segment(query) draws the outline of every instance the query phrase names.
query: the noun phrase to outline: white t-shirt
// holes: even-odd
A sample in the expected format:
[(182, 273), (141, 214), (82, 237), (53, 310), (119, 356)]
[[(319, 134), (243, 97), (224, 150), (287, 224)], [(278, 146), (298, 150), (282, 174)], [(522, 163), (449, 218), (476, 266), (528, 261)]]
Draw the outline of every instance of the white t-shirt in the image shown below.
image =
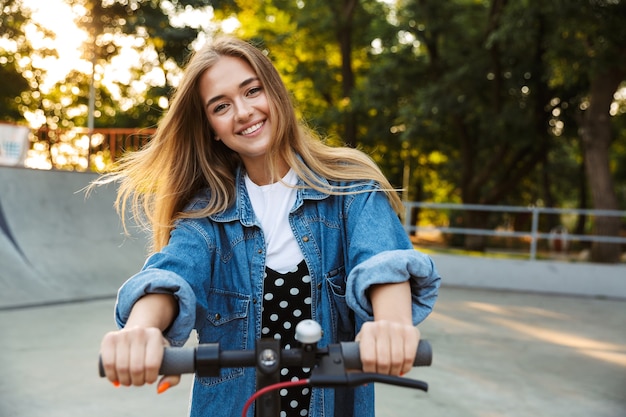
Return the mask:
[(292, 231), (289, 221), (289, 212), (294, 205), (296, 200), (297, 188), (288, 186), (297, 185), (297, 176), (294, 171), (290, 170), (281, 181), (269, 185), (257, 186), (246, 174), (245, 182), (255, 215), (260, 222), (267, 247), (266, 266), (280, 273), (285, 273), (290, 271), (302, 261), (304, 257)]

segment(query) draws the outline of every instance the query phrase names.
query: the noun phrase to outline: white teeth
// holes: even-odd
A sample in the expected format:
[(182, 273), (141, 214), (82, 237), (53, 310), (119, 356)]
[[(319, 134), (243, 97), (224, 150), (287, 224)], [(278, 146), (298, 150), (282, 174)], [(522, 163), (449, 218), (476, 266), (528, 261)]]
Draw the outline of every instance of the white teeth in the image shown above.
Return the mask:
[(246, 135), (251, 133), (259, 129), (263, 124), (263, 122), (260, 122), (246, 129), (241, 132), (242, 135)]

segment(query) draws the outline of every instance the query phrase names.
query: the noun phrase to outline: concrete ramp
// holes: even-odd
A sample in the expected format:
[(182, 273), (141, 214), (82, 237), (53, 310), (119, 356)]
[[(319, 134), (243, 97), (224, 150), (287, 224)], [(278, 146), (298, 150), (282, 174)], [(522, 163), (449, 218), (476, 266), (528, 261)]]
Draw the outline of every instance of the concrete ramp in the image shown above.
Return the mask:
[(147, 237), (139, 231), (131, 230), (131, 236), (125, 235), (119, 218), (113, 207), (116, 191), (114, 186), (99, 187), (87, 196), (84, 189), (92, 181), (97, 178), (97, 174), (56, 171), (44, 171), (5, 167), (0, 167), (0, 309), (85, 300), (113, 296), (121, 284), (131, 275), (139, 270), (146, 256)]
[[(41, 171), (18, 168), (0, 167), (0, 310), (36, 305), (95, 299), (112, 296), (126, 279), (140, 269), (146, 256), (147, 238), (139, 230), (130, 230), (132, 237), (124, 235), (121, 223), (113, 207), (116, 190), (114, 186), (98, 187), (86, 198), (84, 188), (98, 176), (94, 174), (57, 171)], [(626, 298), (626, 264), (606, 265), (544, 261), (527, 261), (432, 254), (445, 284), (458, 286), (615, 298)]]

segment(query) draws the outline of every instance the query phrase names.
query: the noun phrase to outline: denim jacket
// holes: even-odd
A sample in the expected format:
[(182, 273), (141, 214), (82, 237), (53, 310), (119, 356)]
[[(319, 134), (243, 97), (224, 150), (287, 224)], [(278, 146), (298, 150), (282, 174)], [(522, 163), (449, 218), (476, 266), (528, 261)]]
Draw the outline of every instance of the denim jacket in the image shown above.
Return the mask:
[[(366, 291), (374, 284), (411, 281), (414, 325), (420, 323), (432, 310), (437, 294), (440, 278), (430, 258), (413, 249), (405, 231), (383, 192), (378, 191), (374, 182), (359, 185), (360, 193), (344, 195), (329, 195), (304, 186), (304, 182), (299, 181), (296, 202), (290, 213), (289, 221), (310, 272), (312, 283), (312, 318), (321, 324), (323, 333), (319, 346), (353, 339), (364, 321), (373, 320), (373, 311)], [(180, 220), (176, 223), (168, 244), (159, 252), (149, 257), (141, 271), (126, 282), (119, 290), (115, 316), (118, 326), (123, 327), (136, 300), (147, 293), (173, 293), (179, 302), (179, 314), (164, 336), (175, 346), (183, 345), (194, 328), (197, 332), (200, 343), (220, 343), (221, 350), (254, 349), (256, 339), (261, 336), (261, 314), (266, 244), (246, 190), (241, 168), (236, 177), (236, 202), (226, 210), (206, 218)], [(195, 377), (189, 416), (231, 417), (239, 414), (246, 400), (255, 391), (255, 373), (253, 368), (228, 368), (222, 370), (219, 377)], [(350, 397), (335, 398), (335, 389), (313, 389), (309, 416), (318, 417), (346, 416), (354, 414), (363, 417), (374, 416), (374, 388), (370, 385), (343, 392)], [(208, 190), (198, 196), (187, 209), (196, 210), (206, 205)]]

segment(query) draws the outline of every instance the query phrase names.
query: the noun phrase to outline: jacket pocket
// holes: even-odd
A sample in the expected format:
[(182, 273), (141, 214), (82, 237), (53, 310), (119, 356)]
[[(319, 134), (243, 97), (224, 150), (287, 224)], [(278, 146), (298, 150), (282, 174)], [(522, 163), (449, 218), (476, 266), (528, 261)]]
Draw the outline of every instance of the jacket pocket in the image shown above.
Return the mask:
[[(247, 348), (248, 324), (248, 312), (250, 297), (244, 294), (229, 292), (217, 289), (209, 289), (207, 296), (207, 313), (202, 327), (199, 331), (199, 343), (219, 343), (221, 350), (235, 350)], [(200, 377), (196, 380), (205, 385), (213, 385), (243, 375), (243, 368), (222, 368), (219, 377)]]
[(355, 336), (354, 327), (354, 313), (348, 306), (346, 300), (346, 281), (345, 268), (342, 267), (325, 274), (325, 281), (327, 286), (331, 316), (335, 341), (353, 341)]

